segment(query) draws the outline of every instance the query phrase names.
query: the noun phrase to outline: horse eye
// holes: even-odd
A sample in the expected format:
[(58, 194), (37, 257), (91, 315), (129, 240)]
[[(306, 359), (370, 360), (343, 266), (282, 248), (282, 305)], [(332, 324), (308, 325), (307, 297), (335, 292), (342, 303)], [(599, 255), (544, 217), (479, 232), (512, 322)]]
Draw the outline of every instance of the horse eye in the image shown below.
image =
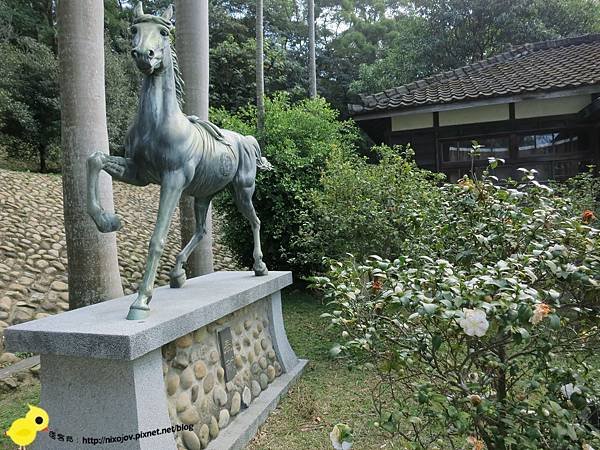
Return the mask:
[(43, 422), (43, 418), (39, 416), (38, 415), (35, 419), (35, 422), (38, 424), (42, 424)]
[(167, 34), (169, 34), (167, 30), (163, 29), (161, 29), (160, 34), (165, 37), (169, 35)]

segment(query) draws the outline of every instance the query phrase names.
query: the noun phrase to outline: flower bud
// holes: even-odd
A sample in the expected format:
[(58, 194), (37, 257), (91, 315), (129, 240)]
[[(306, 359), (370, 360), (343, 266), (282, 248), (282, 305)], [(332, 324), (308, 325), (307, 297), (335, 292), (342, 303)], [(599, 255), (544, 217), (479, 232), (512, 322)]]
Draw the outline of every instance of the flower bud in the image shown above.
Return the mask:
[(480, 396), (476, 394), (470, 394), (468, 398), (470, 402), (473, 406), (477, 406), (481, 404), (482, 400)]

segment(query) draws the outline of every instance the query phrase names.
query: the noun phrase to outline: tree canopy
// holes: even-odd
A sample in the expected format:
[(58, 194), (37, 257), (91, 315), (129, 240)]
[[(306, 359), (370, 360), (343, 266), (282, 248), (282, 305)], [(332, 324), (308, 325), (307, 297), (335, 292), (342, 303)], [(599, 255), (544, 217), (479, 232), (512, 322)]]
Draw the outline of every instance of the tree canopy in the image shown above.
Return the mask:
[[(597, 0), (342, 0), (315, 0), (316, 46), (318, 92), (345, 116), (347, 103), (355, 101), (358, 93), (372, 93), (397, 86), (435, 73), (464, 65), (524, 43), (596, 32), (600, 31), (600, 6)], [(56, 51), (56, 0), (0, 0), (0, 44), (5, 63), (0, 68), (0, 151), (36, 161), (40, 170), (52, 169), (58, 149), (59, 120)], [(255, 3), (239, 0), (210, 0), (210, 105), (234, 112), (255, 101)], [(265, 91), (267, 95), (286, 90), (293, 101), (309, 95), (307, 4), (305, 0), (264, 0)], [(139, 77), (129, 57), (129, 24), (133, 2), (122, 0), (104, 0), (107, 110), (111, 153), (118, 153), (129, 123), (135, 112)], [(145, 0), (146, 11), (162, 11), (171, 0)]]

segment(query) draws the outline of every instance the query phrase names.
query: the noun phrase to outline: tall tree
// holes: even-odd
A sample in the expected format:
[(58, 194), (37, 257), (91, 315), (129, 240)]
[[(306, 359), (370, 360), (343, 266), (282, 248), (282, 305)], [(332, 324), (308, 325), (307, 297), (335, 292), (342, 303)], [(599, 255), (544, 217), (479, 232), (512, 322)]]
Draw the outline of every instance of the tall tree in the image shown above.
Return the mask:
[(315, 7), (314, 0), (308, 0), (308, 27), (309, 49), (309, 90), (311, 98), (316, 98), (317, 94), (316, 66), (315, 45)]
[[(187, 114), (195, 115), (204, 120), (208, 120), (209, 94), (209, 39), (208, 0), (191, 1), (187, 0), (178, 0), (176, 4), (177, 24), (176, 28), (178, 57), (180, 67), (185, 84), (185, 97), (184, 109)], [(206, 224), (206, 233), (198, 246), (188, 260), (188, 272), (192, 277), (213, 272), (212, 233), (212, 206), (207, 213)], [(182, 246), (189, 242), (196, 228), (196, 222), (193, 197), (183, 195), (180, 204), (180, 214)]]
[[(118, 266), (115, 234), (100, 234), (86, 211), (86, 163), (88, 156), (97, 151), (108, 151), (104, 79), (103, 12), (103, 3), (97, 0), (61, 0), (58, 4), (57, 14), (58, 26), (58, 49), (60, 76), (61, 118), (61, 138), (63, 153), (63, 181), (64, 213), (68, 260), (69, 292), (70, 309), (95, 303), (123, 295)], [(105, 209), (113, 210), (111, 177), (103, 173), (99, 183), (100, 198)]]
[(257, 129), (260, 136), (264, 128), (264, 118), (265, 114), (264, 101), (264, 42), (263, 19), (263, 0), (256, 0), (256, 91), (257, 113)]

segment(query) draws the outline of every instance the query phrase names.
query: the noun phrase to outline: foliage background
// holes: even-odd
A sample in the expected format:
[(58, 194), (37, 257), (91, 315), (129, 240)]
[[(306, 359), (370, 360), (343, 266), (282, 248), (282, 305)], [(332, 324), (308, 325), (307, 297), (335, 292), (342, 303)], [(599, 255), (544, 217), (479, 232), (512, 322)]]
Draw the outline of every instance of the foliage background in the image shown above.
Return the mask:
[[(343, 117), (347, 117), (346, 104), (357, 100), (357, 93), (371, 93), (396, 86), (439, 71), (457, 67), (503, 50), (510, 45), (600, 31), (600, 10), (596, 0), (349, 0), (340, 1), (316, 0), (318, 91)], [(56, 52), (56, 0), (0, 0), (0, 43), (5, 64), (0, 67), (0, 151), (20, 161), (28, 161), (33, 170), (59, 170)], [(254, 3), (238, 0), (210, 0), (210, 99), (212, 106), (234, 112), (253, 103), (255, 94), (254, 71), (255, 32)], [(267, 94), (285, 90), (293, 102), (308, 95), (306, 7), (302, 0), (266, 0), (265, 6), (265, 81)], [(129, 25), (133, 1), (105, 0), (107, 110), (111, 151), (118, 153), (126, 129), (135, 111), (139, 78), (129, 58)], [(145, 11), (160, 11), (173, 0), (145, 0)]]

